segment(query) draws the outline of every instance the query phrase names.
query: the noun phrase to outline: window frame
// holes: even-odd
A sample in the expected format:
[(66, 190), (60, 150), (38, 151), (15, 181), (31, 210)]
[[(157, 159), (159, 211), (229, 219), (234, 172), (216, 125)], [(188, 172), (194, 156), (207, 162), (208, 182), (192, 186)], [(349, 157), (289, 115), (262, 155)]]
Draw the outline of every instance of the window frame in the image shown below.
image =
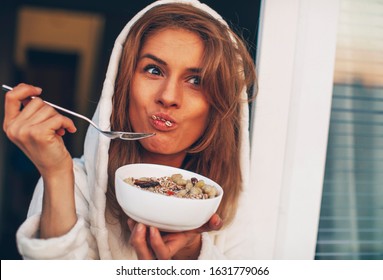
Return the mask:
[(252, 116), (251, 135), (251, 181), (254, 185), (251, 194), (254, 199), (255, 241), (256, 259), (314, 259), (320, 210), (331, 107), (336, 44), (337, 25), (340, 0), (262, 0), (257, 52), (258, 94)]

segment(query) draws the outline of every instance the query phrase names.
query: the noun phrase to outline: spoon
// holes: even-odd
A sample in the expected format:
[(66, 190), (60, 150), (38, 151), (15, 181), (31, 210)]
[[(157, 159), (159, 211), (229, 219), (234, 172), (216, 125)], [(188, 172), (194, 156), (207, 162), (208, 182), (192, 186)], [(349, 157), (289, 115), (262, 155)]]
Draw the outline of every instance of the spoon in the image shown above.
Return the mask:
[[(137, 140), (142, 139), (153, 136), (156, 134), (154, 133), (145, 133), (129, 132), (113, 131), (109, 131), (103, 130), (96, 124), (93, 121), (86, 117), (82, 115), (54, 104), (47, 101), (43, 100), (43, 102), (53, 107), (54, 108), (64, 112), (80, 118), (87, 121), (101, 133), (106, 136), (112, 139), (114, 139), (118, 138), (124, 140)], [(2, 85), (2, 90), (6, 92), (13, 90), (13, 88), (9, 86), (5, 85)], [(33, 95), (31, 98), (35, 98)]]

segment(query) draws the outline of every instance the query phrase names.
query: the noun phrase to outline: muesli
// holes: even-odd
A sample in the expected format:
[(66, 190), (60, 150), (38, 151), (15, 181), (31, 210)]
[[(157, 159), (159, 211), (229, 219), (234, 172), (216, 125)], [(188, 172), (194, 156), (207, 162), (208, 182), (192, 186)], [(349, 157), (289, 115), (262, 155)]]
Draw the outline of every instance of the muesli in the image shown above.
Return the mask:
[(218, 193), (217, 189), (213, 186), (206, 184), (203, 180), (199, 180), (196, 178), (186, 179), (185, 180), (181, 174), (172, 174), (174, 175), (155, 178), (157, 177), (144, 177), (137, 179), (130, 177), (124, 179), (125, 182), (131, 185), (144, 190), (168, 196), (173, 196), (182, 198), (199, 199), (205, 199), (217, 197)]

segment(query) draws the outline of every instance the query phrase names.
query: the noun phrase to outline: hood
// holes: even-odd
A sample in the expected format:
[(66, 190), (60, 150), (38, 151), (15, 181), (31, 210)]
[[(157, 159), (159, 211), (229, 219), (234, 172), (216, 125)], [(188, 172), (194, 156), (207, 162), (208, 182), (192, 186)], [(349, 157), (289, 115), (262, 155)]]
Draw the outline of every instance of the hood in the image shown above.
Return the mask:
[[(87, 174), (90, 199), (89, 209), (90, 221), (90, 228), (97, 240), (101, 259), (111, 259), (111, 255), (108, 243), (108, 233), (105, 223), (105, 213), (107, 182), (108, 174), (107, 176), (108, 154), (110, 139), (97, 132), (92, 126), (89, 126), (85, 139), (83, 157)], [(220, 15), (208, 6), (196, 0), (160, 0), (152, 3), (138, 13), (128, 22), (119, 35), (116, 40), (112, 51), (107, 70), (100, 99), (92, 120), (105, 130), (110, 130), (110, 119), (112, 111), (112, 101), (119, 64), (123, 49), (123, 45), (132, 25), (147, 11), (158, 5), (170, 3), (184, 3), (192, 5), (207, 12), (215, 18), (226, 24)], [(242, 104), (242, 117), (241, 124), (242, 128), (241, 145), (241, 167), (245, 186), (248, 185), (249, 171), (249, 154), (250, 156), (248, 125), (249, 118), (247, 103)], [(248, 99), (244, 88), (243, 94), (244, 100)]]

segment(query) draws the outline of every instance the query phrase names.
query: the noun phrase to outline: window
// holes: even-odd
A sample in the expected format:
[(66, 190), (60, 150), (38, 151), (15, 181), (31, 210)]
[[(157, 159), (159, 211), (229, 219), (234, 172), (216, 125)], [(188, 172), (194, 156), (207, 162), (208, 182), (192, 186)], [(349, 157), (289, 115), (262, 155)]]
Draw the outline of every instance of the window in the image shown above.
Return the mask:
[(254, 112), (252, 126), (251, 161), (251, 178), (254, 206), (253, 215), (249, 215), (249, 219), (253, 218), (256, 224), (254, 232), (256, 259), (313, 259), (315, 253), (327, 144), (332, 94), (339, 1), (335, 0), (319, 0), (292, 1), (268, 0), (262, 2), (257, 52), (257, 61), (259, 90)]
[(330, 125), (320, 218), (315, 259), (383, 259), (383, 134), (383, 0), (368, 0), (364, 1), (350, 0), (342, 0), (341, 4), (338, 27), (336, 58), (334, 76), (334, 83)]

